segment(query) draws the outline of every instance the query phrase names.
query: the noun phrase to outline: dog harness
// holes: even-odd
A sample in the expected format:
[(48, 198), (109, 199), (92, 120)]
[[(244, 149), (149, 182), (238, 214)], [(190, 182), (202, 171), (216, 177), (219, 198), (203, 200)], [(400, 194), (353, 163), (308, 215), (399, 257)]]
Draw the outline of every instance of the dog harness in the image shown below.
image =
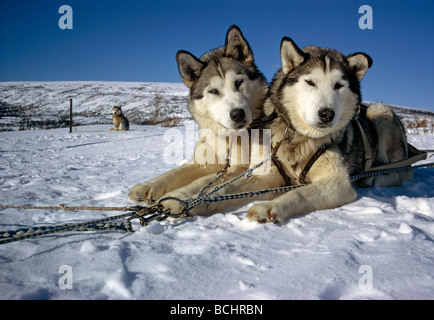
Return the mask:
[(262, 126), (270, 124), (279, 117), (279, 114), (275, 111), (274, 110), (271, 114), (262, 118), (254, 119), (251, 124), (250, 127), (251, 129), (256, 128), (261, 128)]
[[(282, 114), (276, 113), (275, 109), (271, 115), (267, 117), (273, 117), (272, 122), (280, 116), (283, 120), (286, 125), (286, 127), (283, 139), (276, 143), (271, 152), (271, 158), (274, 164), (278, 170), (280, 174), (284, 179), (285, 185), (289, 185), (298, 184), (305, 184), (305, 179), (309, 171), (316, 161), (331, 145), (327, 144), (318, 149), (309, 159), (305, 164), (304, 167), (297, 176), (296, 169), (300, 163), (293, 166), (293, 174), (289, 176), (281, 162), (276, 155), (278, 150), (282, 144), (286, 141), (290, 142), (297, 131), (295, 129), (289, 119)], [(287, 133), (292, 130), (292, 133), (288, 138)]]
[(372, 165), (372, 153), (369, 141), (363, 128), (358, 119), (362, 110), (363, 116), (367, 116), (366, 115), (367, 106), (363, 105), (360, 105), (353, 119), (360, 132), (362, 138), (364, 150), (364, 168), (362, 172), (368, 172)]
[[(284, 179), (285, 185), (300, 184), (306, 184), (305, 180), (308, 173), (314, 164), (326, 150), (328, 150), (331, 144), (325, 144), (314, 153), (305, 164), (304, 167), (297, 176), (296, 168), (300, 163), (293, 166), (293, 175), (288, 175), (288, 174), (281, 162), (278, 158), (276, 154), (281, 145), (286, 141), (290, 142), (296, 132), (297, 132), (288, 118), (281, 113), (280, 114), (275, 109), (270, 115), (264, 118), (264, 122), (257, 122), (269, 124), (271, 123), (280, 116), (286, 125), (284, 136), (284, 138), (277, 143), (272, 149), (271, 157), (275, 166), (276, 166), (279, 172)], [(366, 172), (370, 170), (372, 165), (372, 153), (369, 141), (363, 128), (358, 119), (361, 111), (366, 112), (366, 106), (361, 105), (359, 108), (352, 121), (355, 122), (357, 128), (359, 129), (363, 143), (364, 151), (364, 163), (362, 172)], [(292, 131), (292, 135), (288, 138), (286, 133), (290, 130)]]

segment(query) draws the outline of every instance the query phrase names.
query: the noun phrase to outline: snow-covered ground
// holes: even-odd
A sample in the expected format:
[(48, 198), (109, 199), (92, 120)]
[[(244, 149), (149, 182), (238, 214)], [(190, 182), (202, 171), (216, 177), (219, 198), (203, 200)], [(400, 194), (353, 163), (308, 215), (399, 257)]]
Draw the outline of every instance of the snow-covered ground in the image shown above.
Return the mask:
[(86, 112), (96, 110), (107, 111), (110, 115), (111, 107), (115, 105), (120, 105), (126, 110), (139, 106), (147, 106), (151, 101), (156, 93), (161, 93), (172, 98), (177, 97), (185, 98), (189, 92), (183, 83), (130, 82), (78, 81), (55, 81), (53, 82), (0, 82), (0, 100), (9, 104), (34, 107), (39, 109), (43, 108), (43, 112), (57, 112), (64, 109), (69, 112), (69, 99), (73, 99), (75, 112)]
[[(175, 117), (183, 120), (192, 118), (186, 107), (187, 103), (188, 90), (183, 83), (131, 82), (101, 81), (54, 81), (52, 82), (0, 82), (0, 131), (37, 127), (46, 129), (55, 127), (68, 126), (69, 121), (70, 99), (73, 99), (73, 121), (75, 125), (108, 124), (112, 122), (111, 110), (113, 106), (120, 105), (131, 124), (141, 125), (150, 123), (156, 116), (156, 108), (159, 115), (158, 122), (163, 122), (165, 117)], [(393, 106), (395, 111), (402, 118), (410, 133), (429, 132), (434, 133), (434, 112), (413, 107)], [(367, 104), (372, 103), (366, 100)]]
[(128, 82), (80, 81), (55, 81), (53, 82), (0, 82), (0, 131), (9, 130), (18, 130), (24, 123), (26, 128), (32, 126), (28, 123), (31, 119), (37, 128), (37, 121), (44, 128), (54, 126), (44, 123), (51, 121), (65, 125), (65, 121), (69, 121), (70, 98), (73, 102), (73, 123), (78, 124), (107, 124), (112, 122), (112, 106), (121, 106), (124, 113), (132, 124), (143, 124), (155, 117), (156, 98), (161, 99), (158, 103), (159, 114), (184, 119), (191, 118), (186, 107), (188, 91), (183, 83)]
[[(354, 203), (332, 210), (325, 210), (298, 217), (280, 225), (251, 223), (244, 217), (250, 205), (229, 213), (152, 223), (146, 227), (134, 224), (138, 231), (130, 234), (112, 232), (64, 233), (0, 245), (0, 299), (434, 299), (434, 169), (415, 170), (414, 179), (398, 187), (358, 189), (358, 198)], [(128, 190), (135, 184), (152, 178), (178, 165), (161, 161), (165, 149), (164, 134), (169, 129), (153, 126), (133, 126), (126, 132), (109, 131), (110, 125), (80, 126), (71, 134), (65, 129), (0, 132), (0, 205), (52, 206), (62, 203), (68, 206), (126, 206), (135, 204), (127, 198)], [(85, 211), (73, 212), (43, 210), (39, 211), (4, 209), (0, 211), (0, 230), (6, 230), (32, 225), (43, 225), (85, 221), (118, 213)], [(434, 149), (434, 134), (410, 135), (409, 141), (419, 148)], [(184, 140), (178, 148), (189, 149), (193, 142)], [(190, 128), (178, 127), (181, 134)]]

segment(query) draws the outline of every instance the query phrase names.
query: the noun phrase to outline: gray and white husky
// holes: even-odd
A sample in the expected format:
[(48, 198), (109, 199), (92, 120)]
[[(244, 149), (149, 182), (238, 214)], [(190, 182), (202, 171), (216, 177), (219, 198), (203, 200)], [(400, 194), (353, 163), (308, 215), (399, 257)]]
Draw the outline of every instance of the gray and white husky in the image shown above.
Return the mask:
[[(268, 85), (263, 75), (259, 71), (255, 64), (252, 50), (238, 26), (231, 26), (227, 32), (224, 46), (206, 53), (199, 58), (186, 51), (178, 51), (176, 56), (179, 72), (184, 83), (189, 89), (188, 109), (192, 116), (199, 126), (199, 131), (205, 130), (214, 134), (207, 135), (197, 142), (194, 153), (195, 160), (167, 172), (151, 180), (136, 185), (129, 191), (129, 196), (132, 200), (140, 202), (153, 203), (163, 196), (189, 197), (225, 167), (225, 161), (219, 161), (227, 156), (226, 136), (223, 143), (219, 143), (219, 130), (248, 130), (253, 119), (261, 117), (263, 113), (263, 105), (267, 93)], [(240, 156), (236, 161), (231, 161), (231, 172), (241, 172), (249, 168), (249, 163), (242, 163)], [(196, 161), (204, 157), (206, 161)]]
[(112, 110), (112, 113), (114, 128), (113, 128), (109, 130), (121, 131), (125, 131), (129, 130), (129, 122), (125, 115), (124, 115), (122, 111), (121, 106), (114, 106)]
[[(380, 103), (372, 104), (367, 107), (361, 106), (360, 82), (372, 64), (372, 59), (365, 53), (357, 53), (346, 56), (337, 50), (310, 46), (301, 50), (291, 39), (283, 37), (280, 50), (282, 67), (276, 75), (270, 87), (269, 99), (265, 103), (265, 113), (277, 112), (278, 118), (270, 127), (272, 131), (272, 144), (280, 144), (274, 160), (283, 178), (280, 183), (303, 184), (307, 185), (282, 195), (271, 201), (255, 205), (250, 208), (247, 216), (252, 220), (260, 222), (276, 222), (283, 221), (295, 215), (307, 213), (318, 210), (335, 208), (350, 203), (356, 199), (356, 192), (350, 180), (350, 175), (368, 170), (373, 167), (398, 161), (408, 157), (407, 143), (404, 127), (390, 107)], [(389, 186), (400, 184), (402, 180), (411, 178), (411, 172), (401, 172), (364, 179), (358, 183), (364, 186), (376, 185)], [(279, 184), (279, 176), (267, 178), (272, 182), (268, 186)]]
[[(250, 220), (260, 222), (281, 222), (295, 215), (304, 214), (318, 210), (335, 208), (350, 203), (356, 199), (356, 193), (349, 176), (372, 168), (404, 159), (408, 156), (406, 137), (402, 123), (388, 106), (378, 103), (365, 107), (361, 106), (360, 82), (372, 64), (372, 60), (366, 53), (356, 53), (347, 56), (336, 50), (311, 46), (301, 49), (290, 39), (286, 37), (282, 39), (280, 52), (282, 66), (273, 79), (264, 108), (266, 115), (276, 114), (276, 120), (269, 125), (272, 134), (273, 156), (272, 170), (266, 175), (254, 175), (247, 179), (239, 180), (228, 187), (220, 190), (218, 194), (259, 190), (287, 185), (305, 185), (268, 201), (253, 205), (248, 211), (247, 216)], [(399, 184), (402, 180), (411, 178), (411, 172), (401, 172), (359, 180), (360, 185), (369, 186), (375, 184), (381, 186), (389, 186)], [(189, 211), (190, 215), (206, 215), (230, 208), (246, 200), (232, 200), (205, 205), (200, 205)], [(175, 204), (167, 203), (175, 208)]]

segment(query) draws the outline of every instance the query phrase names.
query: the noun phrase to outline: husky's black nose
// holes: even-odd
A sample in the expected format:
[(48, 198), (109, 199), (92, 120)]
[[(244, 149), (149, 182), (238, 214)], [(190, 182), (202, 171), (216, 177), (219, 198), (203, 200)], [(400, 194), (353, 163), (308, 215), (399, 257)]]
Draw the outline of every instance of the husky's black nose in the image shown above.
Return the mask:
[(234, 110), (230, 111), (230, 116), (231, 120), (232, 120), (238, 123), (243, 121), (245, 117), (245, 113), (243, 109), (232, 109)]
[(335, 116), (335, 112), (332, 110), (328, 108), (323, 108), (318, 111), (318, 115), (320, 120), (325, 123), (331, 122), (334, 118)]

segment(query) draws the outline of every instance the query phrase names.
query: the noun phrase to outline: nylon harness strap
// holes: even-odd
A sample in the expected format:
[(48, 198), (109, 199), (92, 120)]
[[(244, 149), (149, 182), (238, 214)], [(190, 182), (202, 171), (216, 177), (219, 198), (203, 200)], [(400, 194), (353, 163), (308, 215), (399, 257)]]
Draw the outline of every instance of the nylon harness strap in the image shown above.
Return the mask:
[(373, 158), (371, 149), (369, 141), (363, 128), (361, 124), (358, 119), (361, 116), (366, 117), (366, 111), (368, 106), (361, 104), (353, 119), (359, 129), (362, 138), (364, 150), (364, 168), (361, 173), (373, 172), (374, 171), (395, 169), (396, 168), (410, 166), (414, 163), (418, 161), (425, 160), (427, 157), (427, 152), (419, 150), (412, 145), (407, 142), (408, 153), (407, 158), (399, 161), (378, 166), (372, 167)]
[(331, 145), (325, 145), (318, 149), (317, 151), (310, 159), (300, 174), (298, 180), (300, 184), (305, 184), (305, 180), (306, 176), (313, 165), (316, 161), (330, 146)]
[(357, 125), (361, 134), (361, 136), (363, 141), (364, 151), (364, 167), (363, 172), (365, 172), (369, 171), (372, 165), (372, 152), (370, 146), (369, 141), (364, 130), (362, 126), (358, 120), (357, 117), (354, 117), (353, 120)]
[[(262, 118), (256, 119), (252, 121), (250, 128), (256, 128), (273, 123), (278, 117), (282, 118), (284, 122), (288, 124), (287, 129), (289, 128), (295, 132), (295, 131), (290, 123), (283, 115), (274, 110), (271, 114)], [(277, 159), (276, 154), (280, 146), (284, 141), (288, 140), (290, 139), (285, 137), (281, 140), (272, 148), (271, 154), (271, 158), (274, 164), (285, 181), (285, 185), (287, 186), (291, 185), (291, 179), (286, 173), (281, 162)]]
[[(280, 160), (274, 155), (272, 157), (273, 162), (276, 166), (279, 172), (284, 179), (285, 181), (285, 185), (290, 185), (292, 184), (292, 179), (293, 179), (297, 181), (299, 184), (306, 184), (305, 180), (308, 173), (311, 168), (314, 164), (319, 158), (330, 146), (331, 145), (327, 144), (318, 149), (311, 157), (306, 164), (303, 169), (300, 173), (298, 177), (293, 177), (291, 178), (286, 172)], [(276, 147), (280, 147), (279, 143)]]
[[(284, 123), (286, 123), (286, 127), (285, 131), (284, 138), (275, 145), (272, 150), (271, 157), (280, 174), (284, 179), (286, 185), (288, 186), (292, 184), (292, 179), (297, 181), (299, 185), (300, 184), (305, 184), (305, 179), (309, 171), (318, 158), (331, 146), (328, 144), (324, 145), (315, 152), (307, 162), (303, 169), (297, 177), (292, 177), (287, 174), (282, 163), (278, 158), (276, 154), (282, 143), (286, 141), (291, 141), (294, 134), (297, 132), (288, 118), (279, 113), (278, 115), (282, 118)], [(287, 138), (286, 134), (289, 129), (293, 132), (291, 136)], [(277, 113), (275, 110), (273, 113)]]
[(291, 185), (291, 179), (286, 173), (284, 168), (282, 164), (277, 157), (276, 154), (280, 146), (286, 139), (284, 139), (280, 141), (273, 147), (271, 155), (271, 158), (274, 164), (278, 170), (281, 176), (284, 178), (285, 184), (287, 186)]
[[(367, 172), (371, 169), (372, 163), (372, 153), (369, 141), (364, 130), (362, 126), (356, 117), (352, 120), (357, 124), (363, 141), (364, 153), (364, 168), (362, 172)], [(298, 178), (294, 178), (298, 183), (302, 184), (306, 183), (305, 179), (309, 171), (314, 164), (318, 159), (330, 146), (329, 144), (323, 146), (314, 153), (309, 160), (300, 174)], [(290, 185), (292, 179), (286, 173), (281, 162), (277, 159), (276, 154), (277, 150), (281, 144), (285, 140), (283, 140), (276, 144), (275, 150), (272, 157), (274, 163), (278, 169), (279, 173), (283, 176), (286, 185)]]
[(260, 128), (265, 125), (271, 124), (279, 116), (277, 112), (275, 111), (274, 110), (271, 114), (265, 117), (256, 119), (253, 120), (250, 126), (250, 128)]

